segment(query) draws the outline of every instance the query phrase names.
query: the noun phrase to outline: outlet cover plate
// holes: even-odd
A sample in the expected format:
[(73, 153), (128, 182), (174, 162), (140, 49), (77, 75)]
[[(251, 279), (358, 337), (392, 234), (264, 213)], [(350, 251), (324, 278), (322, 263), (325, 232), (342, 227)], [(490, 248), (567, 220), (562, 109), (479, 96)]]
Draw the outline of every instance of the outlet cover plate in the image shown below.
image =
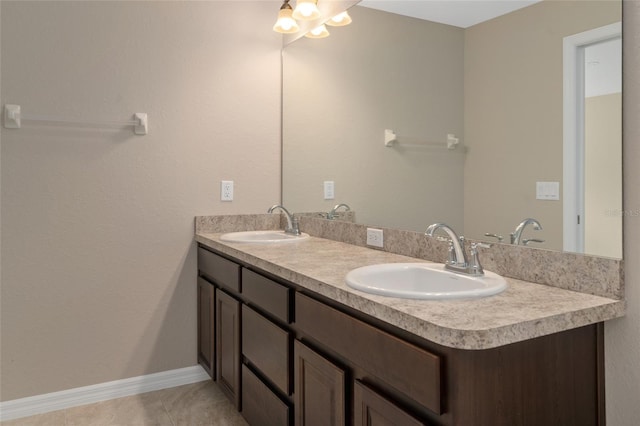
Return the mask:
[(536, 199), (541, 200), (556, 200), (556, 201), (560, 199), (560, 189), (559, 182), (536, 182)]
[(327, 200), (333, 200), (335, 197), (335, 185), (334, 181), (324, 181), (324, 199)]
[(221, 201), (232, 201), (233, 199), (233, 186), (234, 182), (232, 181), (221, 181), (221, 190), (220, 197)]
[(367, 245), (375, 247), (383, 248), (383, 230), (379, 229), (371, 228), (367, 228)]

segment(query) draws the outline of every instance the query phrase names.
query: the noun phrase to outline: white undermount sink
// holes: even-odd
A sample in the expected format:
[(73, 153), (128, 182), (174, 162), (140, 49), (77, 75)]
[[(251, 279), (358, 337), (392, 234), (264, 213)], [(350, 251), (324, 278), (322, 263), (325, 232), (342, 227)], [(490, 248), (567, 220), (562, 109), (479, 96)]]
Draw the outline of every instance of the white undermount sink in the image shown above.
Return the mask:
[(349, 272), (346, 277), (346, 283), (351, 287), (364, 292), (394, 297), (418, 299), (443, 299), (481, 297), (498, 294), (507, 288), (507, 283), (502, 277), (492, 272), (484, 271), (485, 275), (478, 277), (464, 275), (445, 270), (443, 264), (427, 263), (392, 263), (388, 264), (379, 264), (358, 268)]
[(267, 230), (263, 231), (251, 231), (235, 232), (223, 234), (220, 238), (221, 241), (240, 243), (278, 243), (293, 242), (303, 240), (309, 237), (309, 235), (304, 233), (298, 236), (290, 234), (286, 234), (284, 231), (278, 230)]

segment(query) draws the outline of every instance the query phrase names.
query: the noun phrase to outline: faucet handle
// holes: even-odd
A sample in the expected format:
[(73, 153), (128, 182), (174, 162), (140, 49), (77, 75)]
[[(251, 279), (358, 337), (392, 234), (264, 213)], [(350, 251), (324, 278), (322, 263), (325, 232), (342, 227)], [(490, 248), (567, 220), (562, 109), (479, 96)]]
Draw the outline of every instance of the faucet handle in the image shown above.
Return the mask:
[(477, 247), (484, 248), (491, 248), (492, 245), (489, 243), (478, 242), (475, 242), (471, 243), (471, 249), (476, 249)]
[(289, 228), (289, 233), (290, 233), (297, 236), (301, 235), (301, 233), (299, 227), (299, 219), (294, 216), (291, 222), (292, 222), (292, 225), (290, 229)]
[(524, 244), (522, 245), (528, 245), (528, 243), (532, 242), (539, 243), (543, 243), (546, 241), (542, 239), (530, 238), (532, 239), (523, 239), (522, 243)]
[(441, 236), (437, 236), (433, 237), (438, 241), (443, 242), (449, 242), (450, 244), (451, 240), (449, 238)]
[(472, 275), (484, 275), (484, 271), (482, 266), (480, 260), (477, 248), (480, 247), (485, 248), (489, 248), (492, 246), (489, 244), (477, 242), (473, 242), (470, 246), (470, 256), (471, 258), (469, 264), (469, 270)]
[(502, 242), (504, 238), (502, 235), (500, 235), (493, 233), (485, 233), (484, 236), (496, 238), (499, 241), (497, 242)]
[(444, 238), (445, 237), (439, 237), (442, 238), (448, 242), (448, 264), (452, 265), (456, 264), (456, 258), (454, 245), (452, 240)]

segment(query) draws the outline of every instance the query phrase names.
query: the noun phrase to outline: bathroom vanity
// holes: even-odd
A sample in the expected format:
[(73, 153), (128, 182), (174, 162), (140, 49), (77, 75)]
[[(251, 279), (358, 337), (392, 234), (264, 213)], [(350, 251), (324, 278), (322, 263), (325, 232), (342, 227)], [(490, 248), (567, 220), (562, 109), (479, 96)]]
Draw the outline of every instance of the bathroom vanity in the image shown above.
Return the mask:
[(198, 360), (251, 425), (509, 425), (604, 425), (603, 321), (623, 315), (625, 302), (508, 278), (509, 288), (500, 294), (489, 298), (435, 301), (406, 300), (363, 293), (345, 286), (344, 275), (353, 268), (370, 264), (416, 261), (408, 257), (315, 237), (303, 241), (273, 245), (231, 243), (220, 241), (220, 233), (197, 232), (198, 252)]

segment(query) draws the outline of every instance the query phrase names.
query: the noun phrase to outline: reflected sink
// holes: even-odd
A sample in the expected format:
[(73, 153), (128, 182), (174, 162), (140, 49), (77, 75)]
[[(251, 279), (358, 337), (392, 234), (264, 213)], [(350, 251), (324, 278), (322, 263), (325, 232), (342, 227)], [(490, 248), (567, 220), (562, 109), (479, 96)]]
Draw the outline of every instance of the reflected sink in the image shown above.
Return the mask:
[(364, 292), (394, 297), (418, 299), (444, 299), (481, 297), (498, 294), (507, 288), (507, 283), (502, 277), (492, 272), (486, 271), (484, 276), (476, 277), (459, 274), (445, 270), (443, 264), (427, 263), (391, 263), (373, 265), (355, 269), (349, 272), (346, 277), (346, 283), (351, 287)]
[(268, 230), (264, 231), (253, 231), (235, 232), (223, 234), (220, 238), (221, 241), (240, 243), (277, 243), (292, 242), (307, 239), (310, 235), (303, 233), (298, 236), (287, 234), (283, 231), (279, 230)]

